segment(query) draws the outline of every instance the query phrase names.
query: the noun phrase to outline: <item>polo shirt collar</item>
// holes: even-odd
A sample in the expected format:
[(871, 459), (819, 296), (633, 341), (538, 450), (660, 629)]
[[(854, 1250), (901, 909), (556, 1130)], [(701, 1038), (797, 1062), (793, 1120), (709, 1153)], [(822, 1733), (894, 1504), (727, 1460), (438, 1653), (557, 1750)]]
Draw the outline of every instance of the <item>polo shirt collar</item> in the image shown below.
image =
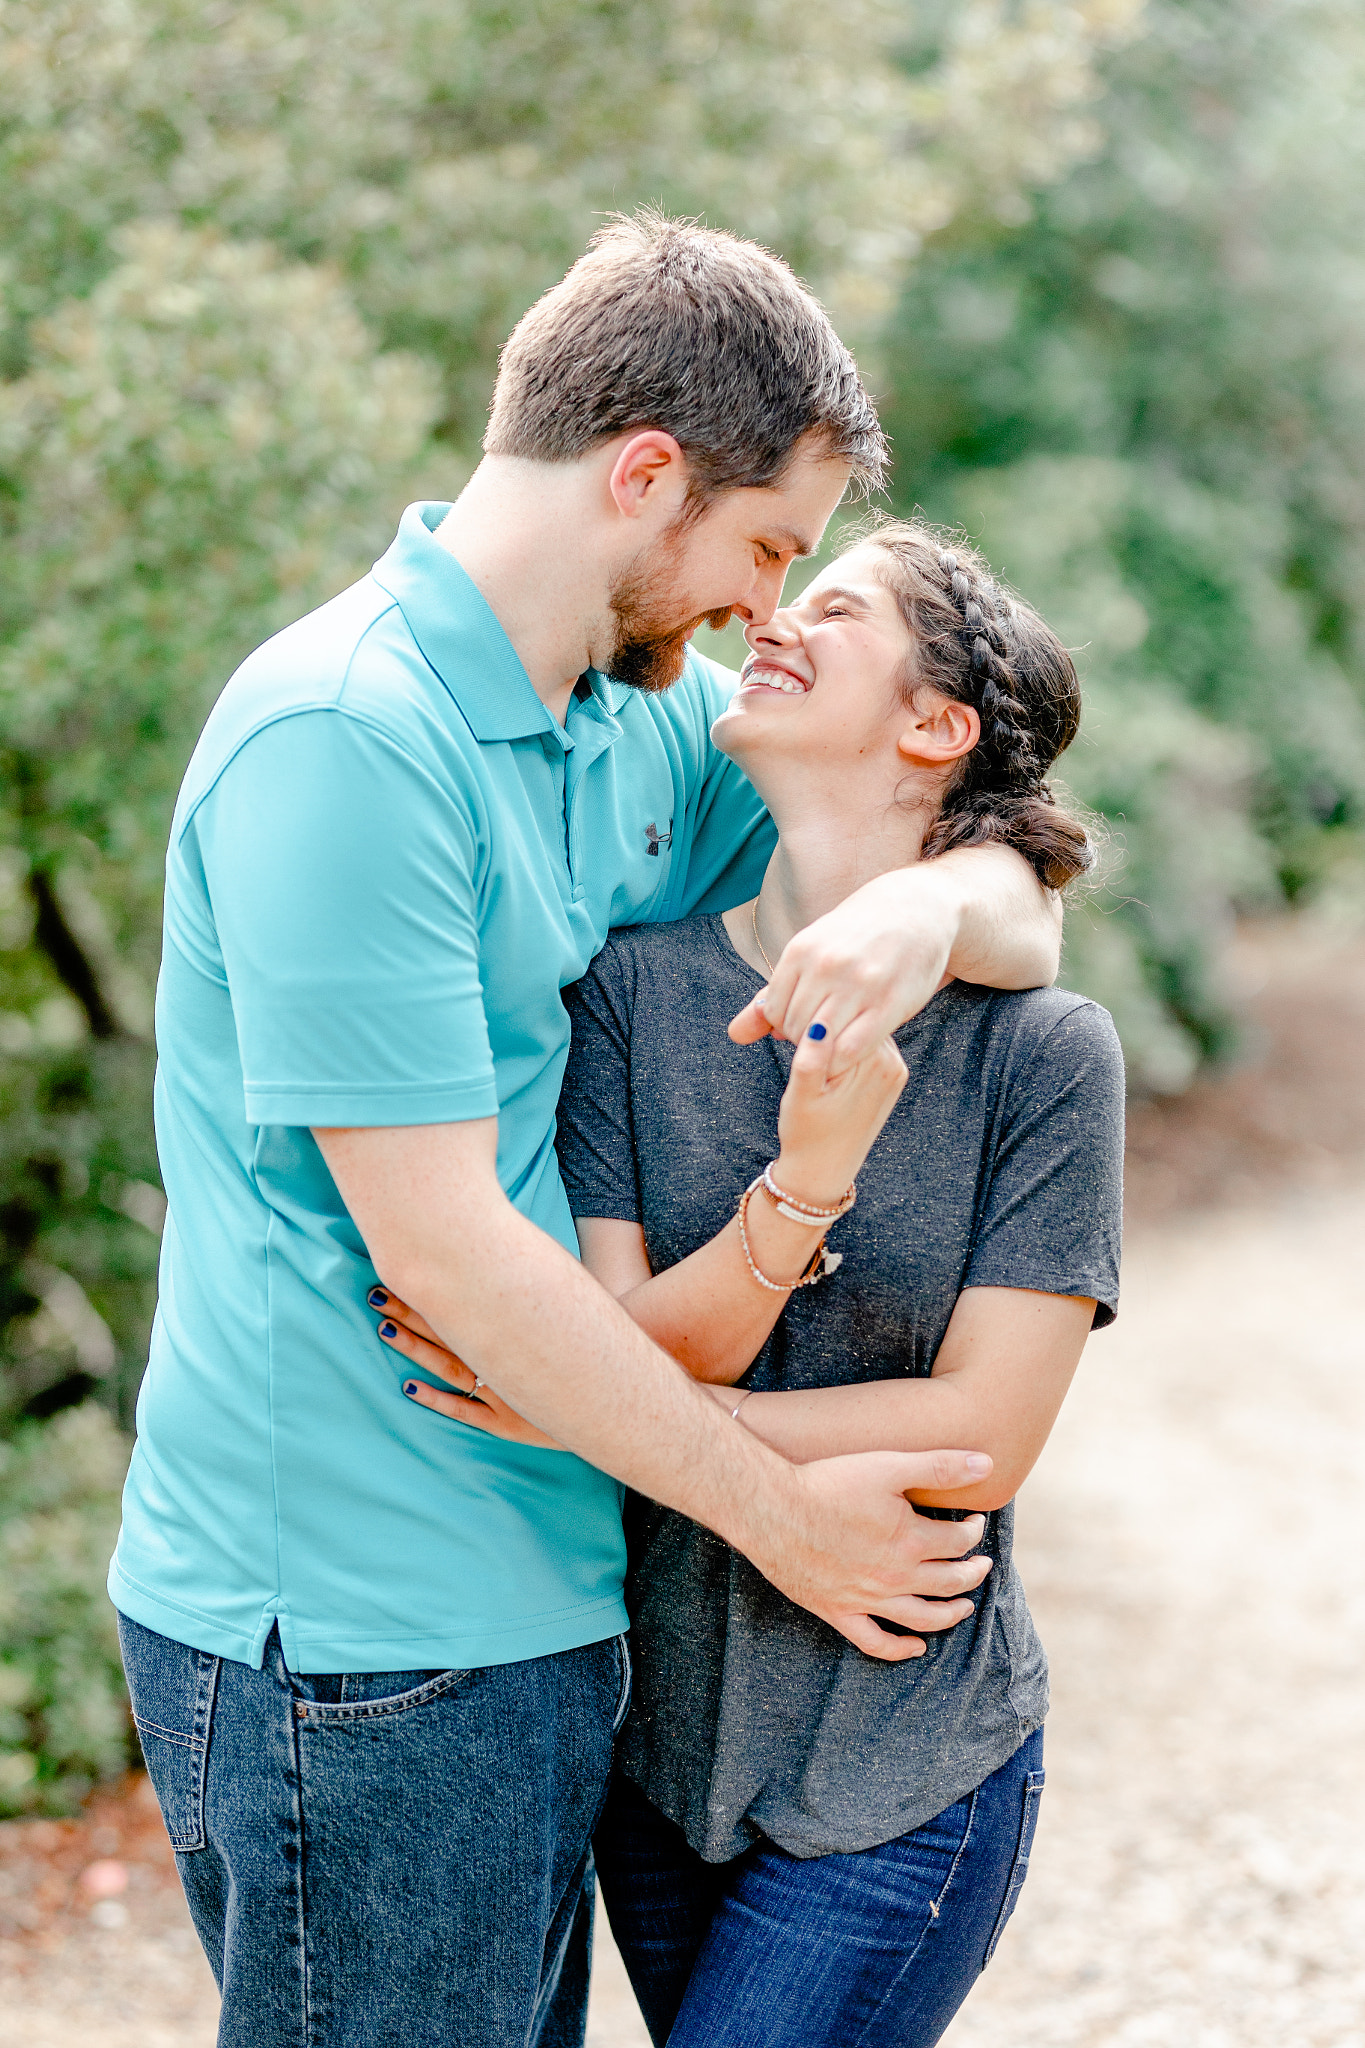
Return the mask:
[(593, 695), (601, 706), (611, 717), (616, 718), (632, 694), (631, 687), (592, 669), (587, 672), (587, 680)]
[(521, 661), (491, 607), (454, 557), (434, 537), (434, 531), (451, 507), (446, 502), (412, 504), (404, 511), (395, 540), (373, 568), (374, 579), (396, 600), (423, 656), (440, 678), (480, 742), (512, 740), (544, 732), (559, 734), (560, 730), (532, 686)]

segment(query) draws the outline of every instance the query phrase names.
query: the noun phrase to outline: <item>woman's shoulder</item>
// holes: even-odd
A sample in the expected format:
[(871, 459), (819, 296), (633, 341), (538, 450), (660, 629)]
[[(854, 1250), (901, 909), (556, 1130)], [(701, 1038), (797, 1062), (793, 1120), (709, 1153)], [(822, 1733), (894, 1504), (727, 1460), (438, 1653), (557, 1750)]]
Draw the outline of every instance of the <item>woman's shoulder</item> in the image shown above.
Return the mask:
[(729, 943), (718, 915), (705, 913), (674, 921), (640, 924), (612, 929), (584, 978), (625, 978), (633, 983), (642, 973), (652, 979), (678, 977), (694, 979), (703, 963), (721, 969)]
[(1056, 986), (1011, 991), (963, 982), (953, 982), (942, 992), (966, 1011), (975, 1012), (990, 1027), (1008, 1032), (1044, 1037), (1066, 1022), (1083, 1033), (1108, 1034), (1115, 1030), (1109, 1011), (1084, 993)]
[(944, 994), (951, 997), (950, 1007), (966, 1020), (970, 1019), (987, 1039), (1012, 1056), (1011, 1063), (1017, 1070), (1023, 1062), (1055, 1060), (1092, 1067), (1121, 1089), (1123, 1082), (1122, 1050), (1112, 1016), (1101, 1004), (1080, 992), (1054, 986), (1017, 991), (1003, 991), (970, 984), (953, 984)]

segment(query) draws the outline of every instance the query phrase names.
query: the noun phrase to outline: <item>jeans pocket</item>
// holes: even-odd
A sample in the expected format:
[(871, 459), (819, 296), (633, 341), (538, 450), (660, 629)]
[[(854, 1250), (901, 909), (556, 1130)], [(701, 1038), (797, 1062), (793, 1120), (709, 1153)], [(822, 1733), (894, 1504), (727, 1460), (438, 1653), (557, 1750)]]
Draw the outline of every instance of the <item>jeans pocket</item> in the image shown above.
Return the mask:
[(986, 1953), (982, 1968), (989, 1964), (1014, 1909), (1028, 1873), (1029, 1862), (1046, 1775), (1043, 1769), (1028, 1772), (1023, 1789), (1020, 1829), (1006, 1893)]
[(212, 1722), (221, 1665), (220, 1658), (168, 1639), (121, 1614), (118, 1623), (121, 1650), (139, 1740), (171, 1844), (178, 1853), (205, 1847), (205, 1786)]
[(439, 1671), (351, 1674), (327, 1682), (326, 1690), (339, 1696), (319, 1698), (312, 1695), (321, 1689), (317, 1680), (300, 1675), (290, 1674), (296, 1720), (308, 1726), (336, 1726), (398, 1716), (438, 1700), (472, 1676), (468, 1668)]

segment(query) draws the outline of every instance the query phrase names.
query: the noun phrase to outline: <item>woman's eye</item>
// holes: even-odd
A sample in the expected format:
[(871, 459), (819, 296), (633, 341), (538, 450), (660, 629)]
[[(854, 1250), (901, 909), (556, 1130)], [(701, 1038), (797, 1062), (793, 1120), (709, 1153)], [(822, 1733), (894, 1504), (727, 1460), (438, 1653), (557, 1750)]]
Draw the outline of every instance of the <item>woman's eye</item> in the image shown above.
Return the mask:
[(845, 608), (837, 604), (832, 604), (826, 607), (823, 615), (825, 618), (850, 616)]

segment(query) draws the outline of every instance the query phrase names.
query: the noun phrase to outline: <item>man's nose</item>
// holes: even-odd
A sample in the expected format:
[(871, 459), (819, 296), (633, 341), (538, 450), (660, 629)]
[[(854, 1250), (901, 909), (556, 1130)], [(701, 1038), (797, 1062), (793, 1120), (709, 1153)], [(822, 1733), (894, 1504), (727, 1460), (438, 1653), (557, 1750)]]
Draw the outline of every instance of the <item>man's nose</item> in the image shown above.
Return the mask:
[(778, 564), (757, 572), (745, 602), (733, 606), (734, 614), (745, 622), (747, 639), (749, 629), (766, 631), (773, 625), (779, 637), (788, 642), (795, 637), (791, 631), (776, 625), (787, 569), (784, 565)]

